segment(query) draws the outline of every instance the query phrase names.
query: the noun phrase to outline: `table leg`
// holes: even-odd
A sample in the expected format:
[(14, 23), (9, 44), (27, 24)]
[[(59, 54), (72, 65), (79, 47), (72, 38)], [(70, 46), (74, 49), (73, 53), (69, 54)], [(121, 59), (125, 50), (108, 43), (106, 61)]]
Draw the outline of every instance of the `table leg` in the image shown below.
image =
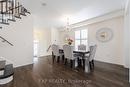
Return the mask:
[(78, 59), (76, 57), (75, 62), (75, 67), (79, 66), (78, 65)]
[(90, 67), (88, 58), (86, 59), (85, 60), (85, 71), (86, 73), (90, 73)]
[(78, 62), (77, 59), (73, 59), (75, 60), (70, 60), (71, 62), (71, 68), (76, 68), (78, 66)]
[(89, 73), (90, 71), (89, 59), (84, 57), (86, 56), (84, 54), (83, 57), (83, 67), (86, 73)]

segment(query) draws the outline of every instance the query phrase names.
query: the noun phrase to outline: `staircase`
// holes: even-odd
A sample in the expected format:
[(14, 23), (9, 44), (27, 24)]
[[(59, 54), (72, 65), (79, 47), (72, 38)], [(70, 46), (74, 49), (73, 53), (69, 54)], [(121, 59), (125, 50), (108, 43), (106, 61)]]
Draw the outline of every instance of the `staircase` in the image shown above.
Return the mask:
[[(31, 13), (19, 3), (18, 0), (0, 0), (0, 24), (9, 25), (11, 21), (12, 22), (16, 22), (16, 19), (21, 19), (23, 15), (24, 16), (28, 16), (26, 15)], [(13, 64), (8, 64), (7, 62), (9, 61), (2, 59), (4, 60), (0, 60), (0, 85), (9, 83), (10, 82), (13, 80), (14, 69), (13, 68)], [(14, 46), (13, 44), (0, 35), (0, 40), (1, 38), (2, 42), (6, 42), (8, 44), (12, 46)], [(2, 26), (0, 26), (0, 29), (2, 29)]]
[[(22, 5), (17, 1), (19, 0), (0, 0), (0, 24), (9, 25), (9, 21), (16, 22), (16, 18), (21, 19), (22, 17), (20, 16), (28, 16), (26, 15), (31, 13), (27, 10), (27, 9), (22, 6), (24, 5)], [(3, 26), (0, 27), (1, 29), (2, 27)]]
[(5, 60), (1, 60), (0, 63), (0, 85), (6, 84), (12, 81), (13, 79), (14, 70), (13, 69), (13, 64), (6, 64), (6, 61)]

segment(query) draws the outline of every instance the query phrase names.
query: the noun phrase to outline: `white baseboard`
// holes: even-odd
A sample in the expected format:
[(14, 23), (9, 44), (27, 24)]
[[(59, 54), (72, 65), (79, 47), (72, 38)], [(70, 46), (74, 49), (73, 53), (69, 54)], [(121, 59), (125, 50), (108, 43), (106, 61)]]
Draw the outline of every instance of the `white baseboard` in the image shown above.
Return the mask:
[(106, 63), (113, 64), (123, 66), (125, 65), (117, 63), (116, 63), (108, 61), (104, 61), (96, 59), (93, 60)]
[(14, 68), (16, 68), (29, 65), (34, 64), (34, 62), (30, 62), (32, 63), (28, 63), (20, 65), (14, 66)]

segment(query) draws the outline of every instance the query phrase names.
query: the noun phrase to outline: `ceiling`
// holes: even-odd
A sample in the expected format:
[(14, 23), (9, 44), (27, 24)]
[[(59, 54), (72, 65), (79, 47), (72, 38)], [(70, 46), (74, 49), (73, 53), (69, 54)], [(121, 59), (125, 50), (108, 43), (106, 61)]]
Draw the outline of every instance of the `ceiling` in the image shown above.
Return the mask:
[(22, 2), (31, 12), (34, 16), (35, 23), (39, 23), (42, 22), (41, 24), (46, 27), (60, 27), (65, 26), (67, 21), (67, 17), (69, 17), (70, 21), (71, 24), (79, 22), (95, 17), (103, 15), (107, 13), (108, 13), (122, 9), (125, 7), (125, 1), (127, 0), (22, 0)]

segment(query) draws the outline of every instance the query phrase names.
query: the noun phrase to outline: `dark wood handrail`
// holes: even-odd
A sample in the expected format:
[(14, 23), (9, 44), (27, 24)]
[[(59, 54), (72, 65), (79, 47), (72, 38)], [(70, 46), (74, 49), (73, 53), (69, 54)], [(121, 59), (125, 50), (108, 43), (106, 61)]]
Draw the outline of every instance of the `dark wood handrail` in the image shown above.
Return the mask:
[(7, 42), (9, 45), (14, 46), (14, 45), (7, 40), (1, 36), (0, 37), (3, 41), (1, 42)]

